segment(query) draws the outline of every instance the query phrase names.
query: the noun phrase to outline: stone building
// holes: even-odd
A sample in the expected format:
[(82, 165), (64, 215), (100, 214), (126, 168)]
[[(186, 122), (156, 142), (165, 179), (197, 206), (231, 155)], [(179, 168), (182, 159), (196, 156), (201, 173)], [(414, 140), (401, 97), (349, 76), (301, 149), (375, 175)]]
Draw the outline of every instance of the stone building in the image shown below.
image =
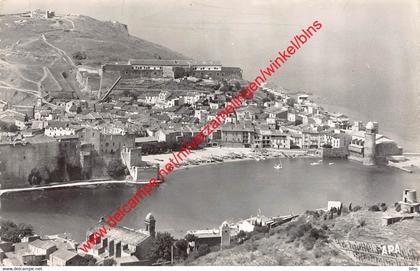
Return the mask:
[[(107, 232), (106, 236), (97, 239), (96, 244), (92, 248), (91, 252), (93, 255), (103, 259), (108, 258), (113, 258), (117, 260), (128, 258), (132, 259), (134, 255), (137, 259), (139, 264), (143, 263), (146, 264), (148, 263), (149, 252), (152, 246), (155, 235), (156, 221), (153, 215), (150, 212), (145, 219), (145, 230), (139, 229), (136, 230), (117, 225), (111, 230)], [(100, 228), (104, 225), (108, 227), (104, 221), (102, 221), (87, 231), (86, 236), (87, 240), (93, 240), (93, 237), (98, 228)]]
[(142, 157), (141, 155), (142, 151), (142, 147), (137, 147), (133, 148), (125, 148), (121, 150), (121, 160), (126, 166), (130, 173), (130, 174), (134, 181), (145, 181), (151, 179), (149, 178), (154, 178), (159, 179), (159, 164), (152, 164), (142, 161)]
[(80, 141), (76, 138), (64, 138), (56, 139), (44, 136), (36, 136), (26, 138), (19, 143), (12, 143), (0, 144), (0, 173), (2, 177), (0, 181), (1, 188), (12, 188), (29, 186), (28, 178), (32, 170), (42, 170), (49, 173), (50, 178), (54, 178), (55, 181), (64, 180), (80, 180), (82, 167), (80, 160)]
[(102, 66), (102, 75), (107, 76), (111, 74), (116, 73), (126, 79), (129, 78), (180, 78), (192, 76), (199, 78), (209, 78), (217, 80), (224, 79), (242, 79), (242, 70), (238, 67), (223, 67), (220, 62), (210, 61), (180, 60), (145, 59), (130, 59), (127, 64), (106, 64)]
[(48, 265), (51, 266), (80, 266), (87, 265), (87, 259), (73, 251), (66, 250), (62, 249), (59, 249), (49, 255)]
[(250, 125), (237, 125), (227, 124), (222, 126), (218, 129), (220, 132), (220, 137), (215, 141), (218, 141), (219, 145), (223, 146), (234, 147), (250, 147), (254, 143), (255, 129)]
[(230, 232), (230, 228), (229, 224), (225, 221), (225, 223), (224, 221), (220, 227), (221, 243), (220, 245), (222, 249), (226, 247), (230, 246), (231, 236)]
[(217, 229), (195, 230), (191, 230), (186, 233), (188, 234), (192, 234), (197, 237), (195, 246), (199, 247), (201, 245), (205, 244), (210, 247), (214, 246), (218, 246), (222, 249), (230, 245), (231, 237), (233, 236), (230, 225), (226, 221), (221, 224), (221, 226)]
[(364, 147), (364, 155), (363, 164), (366, 165), (375, 165), (375, 159), (376, 139), (376, 133), (378, 132), (373, 122), (368, 122), (366, 126), (365, 138)]
[(99, 155), (110, 154), (116, 154), (120, 152), (124, 148), (133, 148), (135, 144), (135, 134), (121, 134), (105, 133), (97, 129), (91, 128), (86, 128), (78, 133), (81, 143), (89, 143), (94, 146), (94, 150), (98, 152)]
[(54, 18), (55, 16), (55, 11), (51, 10), (46, 10), (45, 14), (45, 18), (47, 19)]
[(368, 122), (366, 126), (366, 131), (351, 131), (351, 139), (350, 143), (348, 147), (349, 151), (349, 159), (355, 160), (361, 162), (365, 165), (373, 165), (376, 163), (375, 158), (376, 136), (378, 132), (378, 126), (372, 122)]
[(361, 162), (365, 165), (386, 164), (389, 156), (397, 155), (401, 155), (403, 152), (402, 148), (399, 146), (392, 140), (378, 133), (379, 127), (377, 122), (368, 122), (366, 126), (364, 131), (360, 130), (360, 126), (354, 129), (347, 133), (351, 136), (350, 144), (348, 146), (349, 155), (348, 158), (354, 160)]

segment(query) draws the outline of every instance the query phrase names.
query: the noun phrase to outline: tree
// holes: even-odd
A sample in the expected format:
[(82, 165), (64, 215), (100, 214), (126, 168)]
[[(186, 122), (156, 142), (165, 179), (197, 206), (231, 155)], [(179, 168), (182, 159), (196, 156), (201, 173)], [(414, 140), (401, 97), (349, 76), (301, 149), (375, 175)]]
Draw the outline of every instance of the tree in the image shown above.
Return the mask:
[(369, 207), (368, 210), (368, 211), (379, 212), (380, 210), (380, 209), (377, 205), (373, 205)]
[(240, 85), (239, 81), (235, 81), (235, 84), (234, 82), (236, 90), (241, 90), (242, 88), (241, 87), (241, 83)]
[(40, 174), (38, 169), (34, 168), (35, 169), (32, 169), (28, 177), (28, 181), (30, 185), (39, 185), (41, 183), (42, 179), (41, 175)]
[(293, 107), (296, 102), (297, 101), (293, 98), (291, 98), (287, 100), (286, 104), (292, 107)]
[(126, 175), (126, 166), (118, 159), (114, 159), (109, 162), (107, 170), (108, 175), (112, 177), (117, 179), (122, 177)]
[(21, 223), (17, 226), (14, 222), (7, 220), (0, 223), (0, 238), (6, 241), (10, 241), (15, 243), (20, 242), (21, 238), (33, 235), (33, 229), (32, 225)]
[(196, 242), (197, 240), (197, 236), (196, 236), (192, 234), (189, 233), (183, 238), (189, 242), (193, 242), (192, 241)]
[(180, 239), (175, 242), (176, 252), (177, 250), (177, 255), (178, 257), (183, 259), (187, 258), (188, 254), (187, 256), (188, 241), (184, 239)]
[(19, 129), (15, 124), (11, 124), (4, 122), (0, 121), (0, 129), (1, 131), (10, 132), (15, 132), (19, 130)]
[(158, 232), (151, 248), (151, 257), (153, 261), (163, 260), (170, 261), (171, 259), (171, 247), (175, 239), (167, 232), (162, 233)]
[(50, 173), (47, 167), (44, 166), (40, 168), (33, 168), (30, 173), (28, 177), (28, 181), (30, 185), (40, 185), (42, 182), (46, 183), (50, 182)]
[(85, 52), (78, 51), (74, 53), (73, 53), (72, 57), (77, 60), (83, 60), (87, 58), (87, 56)]
[(87, 267), (88, 266), (95, 266), (95, 265), (97, 261), (92, 255), (87, 254), (83, 256), (85, 259)]
[(261, 102), (263, 104), (267, 102), (270, 102), (271, 101), (270, 98), (266, 97), (264, 97)]
[(247, 235), (246, 234), (243, 230), (240, 230), (236, 237), (237, 238), (239, 239), (246, 238)]
[(107, 259), (106, 259), (103, 261), (101, 265), (106, 266), (112, 266), (116, 264), (116, 262), (113, 258), (109, 258)]

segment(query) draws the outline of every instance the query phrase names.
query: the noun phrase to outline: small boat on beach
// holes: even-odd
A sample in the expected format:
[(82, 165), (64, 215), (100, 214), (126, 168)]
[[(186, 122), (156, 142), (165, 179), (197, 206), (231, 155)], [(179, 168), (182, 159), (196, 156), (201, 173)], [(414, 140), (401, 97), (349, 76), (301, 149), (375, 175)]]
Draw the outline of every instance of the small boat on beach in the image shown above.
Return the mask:
[(313, 162), (309, 164), (312, 166), (318, 165), (321, 163), (317, 162)]
[(219, 156), (212, 156), (212, 159), (216, 161), (217, 162), (223, 162), (224, 161), (223, 158), (222, 158)]
[(336, 163), (330, 162), (329, 165), (334, 165)]

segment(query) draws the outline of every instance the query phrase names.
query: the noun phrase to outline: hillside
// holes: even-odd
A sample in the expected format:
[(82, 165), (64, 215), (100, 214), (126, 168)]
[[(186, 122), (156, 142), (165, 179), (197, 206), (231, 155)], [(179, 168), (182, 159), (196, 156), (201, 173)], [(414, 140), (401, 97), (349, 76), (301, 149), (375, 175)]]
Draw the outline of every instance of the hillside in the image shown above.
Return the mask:
[(105, 63), (116, 62), (125, 62), (130, 58), (144, 58), (185, 59), (186, 57), (167, 48), (130, 35), (126, 26), (117, 22), (105, 22), (81, 15), (57, 15), (46, 20), (44, 11), (37, 11), (32, 13), (0, 15), (0, 99), (4, 99), (13, 103), (26, 104), (32, 104), (37, 97), (44, 97), (49, 91), (65, 91), (78, 93), (79, 86), (76, 80), (76, 66), (85, 65), (96, 68)]
[[(417, 266), (420, 262), (420, 237), (419, 220), (407, 220), (388, 226), (383, 226), (381, 220), (383, 212), (373, 212), (363, 209), (356, 212), (346, 212), (341, 216), (324, 220), (324, 216), (318, 212), (307, 212), (291, 222), (287, 223), (272, 230), (268, 233), (257, 233), (244, 243), (222, 251), (213, 252), (189, 262), (190, 265), (386, 265), (390, 263), (394, 265), (408, 265), (413, 263), (400, 255), (416, 254)], [(364, 252), (358, 256), (338, 245), (337, 240), (358, 244), (355, 250)], [(391, 245), (395, 247), (397, 243), (402, 253), (382, 256), (382, 245)], [(391, 256), (397, 256), (397, 261)]]

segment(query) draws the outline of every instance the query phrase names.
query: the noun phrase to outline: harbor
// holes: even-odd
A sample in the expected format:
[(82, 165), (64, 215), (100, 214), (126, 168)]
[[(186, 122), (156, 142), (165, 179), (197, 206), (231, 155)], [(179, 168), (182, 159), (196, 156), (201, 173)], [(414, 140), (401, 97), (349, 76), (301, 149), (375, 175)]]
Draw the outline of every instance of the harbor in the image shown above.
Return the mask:
[[(190, 229), (210, 229), (219, 226), (222, 221), (237, 221), (255, 215), (259, 209), (267, 216), (275, 216), (279, 214), (297, 214), (324, 206), (328, 200), (336, 200), (348, 205), (351, 201), (355, 205), (373, 204), (379, 202), (396, 202), (400, 200), (400, 191), (409, 188), (420, 191), (420, 182), (417, 173), (409, 174), (391, 167), (366, 167), (358, 163), (344, 160), (335, 160), (331, 166), (326, 160), (313, 167), (309, 164), (313, 162), (318, 162), (320, 157), (300, 159), (282, 159), (283, 168), (279, 171), (273, 168), (278, 162), (278, 158), (260, 160), (237, 160), (237, 162), (217, 163), (193, 167), (188, 170), (175, 170), (158, 189), (156, 193), (147, 198), (121, 224), (131, 228), (141, 228), (145, 215), (151, 211), (158, 220), (157, 231), (167, 231), (180, 238)], [(20, 222), (30, 221), (37, 232), (48, 234), (63, 232), (71, 233), (72, 238), (80, 242), (84, 240), (86, 229), (92, 226), (103, 216), (113, 211), (136, 192), (136, 186), (116, 185), (110, 189), (103, 185), (99, 185), (94, 189), (78, 188), (54, 190), (35, 191), (15, 194), (17, 197), (2, 197), (0, 213), (2, 218)]]

